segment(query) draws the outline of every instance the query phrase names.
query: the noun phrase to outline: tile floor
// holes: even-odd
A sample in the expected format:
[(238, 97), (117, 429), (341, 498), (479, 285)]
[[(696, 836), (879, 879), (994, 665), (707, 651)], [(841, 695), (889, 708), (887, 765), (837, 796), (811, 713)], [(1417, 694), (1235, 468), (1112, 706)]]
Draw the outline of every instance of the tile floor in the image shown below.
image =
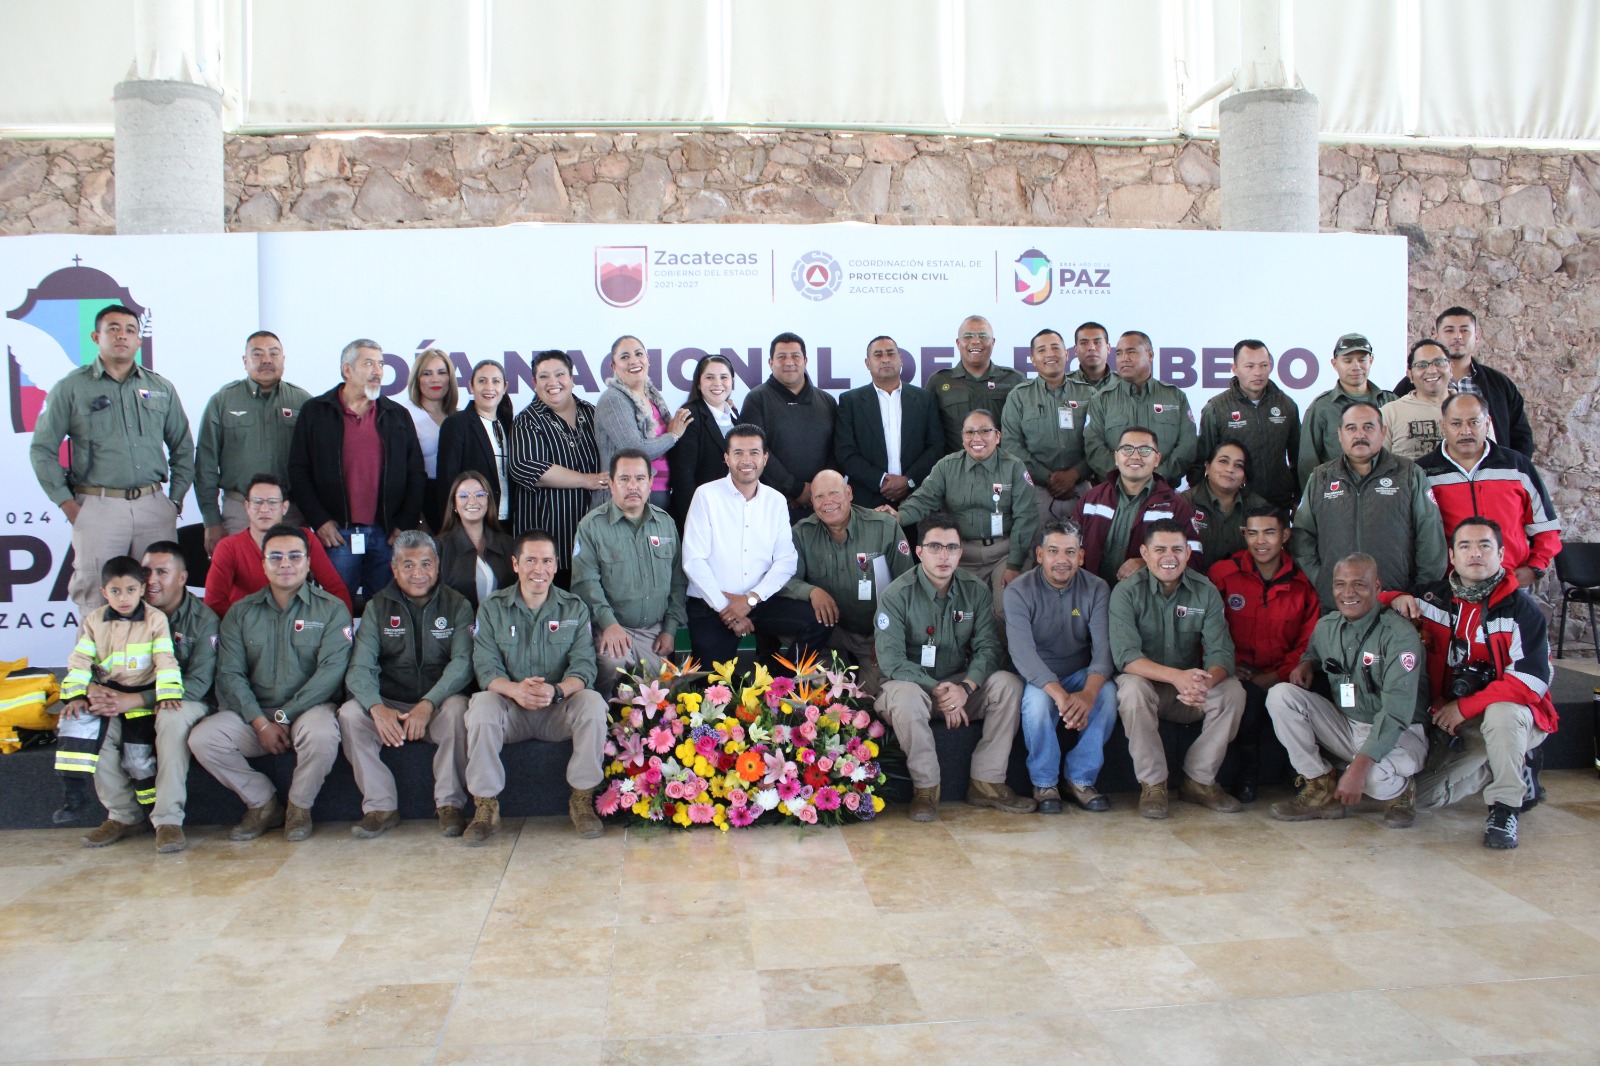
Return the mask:
[(1600, 783), (1589, 771), (1547, 773), (1551, 802), (1526, 818), (1521, 849), (1503, 854), (1481, 848), (1481, 806), (1422, 816), (1412, 831), (1384, 831), (1374, 814), (1298, 827), (1270, 822), (1263, 802), (1235, 817), (1177, 803), (1168, 822), (1138, 820), (1126, 795), (1111, 814), (1012, 817), (946, 804), (940, 825), (913, 826), (893, 807), (876, 823), (837, 830), (766, 829), (731, 833), (610, 830), (602, 841), (577, 841), (561, 819), (514, 821), (486, 848), (469, 852), (416, 821), (374, 842), (352, 841), (344, 824), (324, 825), (310, 842), (230, 844), (218, 828), (199, 829), (187, 854), (156, 857), (149, 836), (88, 852), (68, 830), (0, 833), (0, 1060), (284, 1066), (453, 1063), (892, 1063), (1353, 1064), (1410, 1063), (1574, 1066), (1600, 1063)]

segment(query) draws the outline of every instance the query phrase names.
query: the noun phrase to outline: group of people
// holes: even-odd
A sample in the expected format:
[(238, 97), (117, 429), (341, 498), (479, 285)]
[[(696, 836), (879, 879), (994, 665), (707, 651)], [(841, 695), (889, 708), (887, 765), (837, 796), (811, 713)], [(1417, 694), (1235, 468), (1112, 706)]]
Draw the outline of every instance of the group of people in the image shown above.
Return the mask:
[[(1339, 380), (1304, 412), (1272, 379), (1273, 354), (1256, 339), (1234, 346), (1233, 382), (1195, 418), (1182, 391), (1155, 378), (1152, 339), (1092, 323), (1031, 338), (1032, 378), (993, 362), (993, 327), (978, 315), (957, 327), (957, 364), (915, 387), (893, 337), (868, 342), (869, 385), (832, 397), (810, 381), (804, 339), (781, 332), (769, 347), (769, 378), (735, 405), (735, 367), (719, 354), (699, 360), (686, 404), (674, 411), (651, 382), (649, 351), (632, 335), (613, 343), (606, 389), (594, 406), (575, 395), (571, 358), (555, 349), (534, 357), (535, 398), (513, 418), (500, 363), (475, 365), (464, 411), (445, 352), (422, 351), (411, 371), (409, 409), (382, 396), (382, 348), (363, 338), (344, 347), (341, 385), (315, 397), (285, 381), (282, 343), (264, 330), (246, 339), (245, 375), (208, 402), (195, 449), (175, 390), (137, 362), (138, 316), (112, 305), (95, 319), (96, 360), (52, 389), (35, 435), (32, 458), (42, 486), (72, 521), (77, 564), (71, 588), (85, 623), (63, 691), (64, 721), (97, 718), (100, 729), (62, 757), (94, 774), (109, 819), (84, 840), (101, 846), (155, 825), (158, 850), (179, 850), (189, 751), (247, 805), (236, 840), (282, 825), (291, 840), (309, 836), (314, 799), (341, 745), (365, 797), (355, 836), (376, 836), (400, 820), (382, 746), (430, 741), (440, 830), (479, 844), (498, 829), (503, 744), (570, 738), (571, 820), (583, 836), (601, 833), (592, 795), (602, 779), (607, 703), (622, 670), (657, 671), (684, 627), (699, 662), (726, 661), (749, 635), (762, 655), (780, 643), (848, 658), (907, 756), (916, 821), (937, 819), (941, 785), (932, 724), (983, 723), (965, 791), (968, 802), (1012, 812), (1109, 809), (1096, 784), (1113, 725), (1122, 720), (1146, 818), (1167, 816), (1170, 780), (1159, 721), (1199, 722), (1173, 793), (1221, 813), (1255, 799), (1261, 739), (1273, 729), (1300, 777), (1295, 796), (1270, 808), (1282, 820), (1340, 817), (1364, 795), (1384, 802), (1385, 825), (1410, 825), (1416, 811), (1484, 792), (1488, 846), (1515, 847), (1518, 815), (1538, 801), (1537, 746), (1555, 727), (1544, 614), (1526, 593), (1560, 550), (1560, 524), (1531, 458), (1532, 437), (1515, 384), (1475, 359), (1476, 319), (1453, 306), (1410, 351), (1402, 398), (1367, 381), (1373, 347), (1360, 333), (1339, 337), (1330, 360)], [(189, 562), (175, 540), (176, 508), (194, 482), (211, 555), (203, 602), (185, 590)], [(246, 759), (294, 748), (296, 768), (286, 807)], [(1014, 793), (1004, 777), (1020, 724), (1033, 794)], [(1231, 746), (1239, 766), (1228, 790), (1217, 780)]]

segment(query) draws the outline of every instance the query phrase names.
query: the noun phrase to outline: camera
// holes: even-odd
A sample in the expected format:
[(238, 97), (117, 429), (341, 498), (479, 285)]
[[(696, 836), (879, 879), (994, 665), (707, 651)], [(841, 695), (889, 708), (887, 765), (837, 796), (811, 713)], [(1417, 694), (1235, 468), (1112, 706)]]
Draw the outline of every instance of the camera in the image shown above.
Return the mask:
[(1450, 700), (1459, 700), (1481, 691), (1494, 681), (1498, 675), (1492, 664), (1476, 661), (1470, 661), (1452, 667), (1448, 690)]

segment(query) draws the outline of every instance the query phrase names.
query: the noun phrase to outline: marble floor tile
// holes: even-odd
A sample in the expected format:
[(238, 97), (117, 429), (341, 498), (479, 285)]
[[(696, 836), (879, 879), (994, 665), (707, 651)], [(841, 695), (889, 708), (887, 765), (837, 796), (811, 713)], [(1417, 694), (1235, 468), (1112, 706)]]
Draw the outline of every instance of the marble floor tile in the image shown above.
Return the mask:
[(1253, 1000), (1242, 1007), (1274, 1041), (1292, 1053), (1302, 1066), (1367, 1066), (1408, 1061), (1426, 1061), (1459, 1056), (1461, 1051), (1415, 1016), (1398, 1006), (1382, 992), (1368, 991)]
[(872, 1026), (922, 1021), (927, 1017), (900, 964), (770, 969), (757, 971), (768, 1029), (828, 1028), (839, 1025)]
[(444, 1021), (441, 1047), (447, 1049), (461, 1046), (518, 1044), (601, 1035), (605, 1024), (611, 981), (607, 976), (470, 980), (459, 985)]
[(1045, 956), (1052, 969), (1069, 985), (1073, 1001), (1085, 1011), (1121, 1010), (1218, 1001), (1226, 998), (1219, 985), (1176, 945), (1165, 945)]
[(1116, 949), (1160, 946), (1170, 943), (1169, 938), (1131, 904), (1093, 896), (1065, 907), (1045, 908), (1011, 908), (1012, 915), (1024, 926), (1026, 944), (1035, 952), (1047, 955)]
[(1126, 1063), (1182, 1063), (1189, 1066), (1285, 1066), (1296, 1062), (1292, 1053), (1272, 1039), (1241, 1007), (1223, 1002), (1092, 1013), (1088, 1016), (1120, 1059)]
[(736, 1063), (740, 1066), (767, 1066), (772, 1062), (768, 1036), (763, 1033), (738, 1033), (657, 1039), (606, 1040), (602, 1047), (600, 1061), (607, 1066), (703, 1066), (710, 1063)]
[(603, 1042), (598, 1039), (574, 1039), (503, 1045), (446, 1046), (438, 1049), (437, 1055), (427, 1060), (437, 1066), (527, 1066), (532, 1063), (541, 1066), (598, 1066), (605, 1061)]
[(990, 957), (914, 959), (899, 964), (927, 1018), (959, 1020), (1014, 1017), (1036, 1014), (1070, 1013), (1074, 1008), (1071, 974), (1065, 977), (1055, 971), (1045, 958), (1034, 954)]
[(435, 1043), (445, 1026), (456, 989), (455, 983), (408, 983), (367, 985), (336, 983), (323, 994), (318, 1008), (308, 1012), (303, 1022), (289, 1028), (277, 1046), (282, 1049), (372, 1048), (382, 1046), (412, 1047)]
[(1328, 949), (1325, 937), (1313, 936), (1184, 945), (1182, 950), (1218, 987), (1228, 999), (1249, 999), (1353, 991), (1377, 987), (1372, 978), (1364, 977), (1338, 960)]
[(1591, 976), (1396, 990), (1388, 993), (1390, 998), (1470, 1056), (1575, 1050), (1600, 1051), (1600, 978)]
[(1270, 907), (1262, 897), (1246, 893), (1222, 893), (1136, 900), (1135, 909), (1173, 943), (1184, 944), (1300, 936), (1308, 932), (1302, 924)]
[[(768, 1006), (763, 995), (764, 983), (757, 971), (726, 964), (694, 975), (683, 981), (662, 980), (659, 976), (648, 973), (616, 974), (610, 979), (609, 995), (601, 998), (604, 1014), (603, 1036), (608, 1041), (655, 1040), (759, 1032), (768, 1028)], [(786, 1001), (776, 1004), (781, 1009)]]
[(1084, 1016), (1075, 1013), (1059, 1015), (1034, 1015), (980, 1020), (775, 1032), (769, 1038), (774, 1066), (815, 1066), (820, 1062), (900, 1066), (970, 1066), (974, 1063), (1024, 1063), (1045, 1061), (1064, 1066), (1105, 1066), (1119, 1061), (1104, 1038)]

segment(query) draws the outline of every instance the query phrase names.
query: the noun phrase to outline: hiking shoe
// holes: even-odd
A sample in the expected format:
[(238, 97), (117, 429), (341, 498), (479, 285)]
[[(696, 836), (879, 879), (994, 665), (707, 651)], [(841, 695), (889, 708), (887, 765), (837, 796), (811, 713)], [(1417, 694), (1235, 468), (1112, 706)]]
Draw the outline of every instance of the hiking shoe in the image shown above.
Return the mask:
[(1415, 780), (1408, 782), (1404, 791), (1397, 797), (1387, 802), (1383, 814), (1383, 825), (1387, 828), (1401, 829), (1411, 827), (1415, 819)]
[(276, 795), (273, 795), (265, 805), (248, 809), (240, 823), (229, 832), (229, 839), (235, 841), (244, 841), (256, 839), (269, 830), (284, 824), (285, 816), (284, 811)]
[(586, 839), (594, 839), (603, 835), (604, 827), (596, 811), (594, 799), (594, 789), (573, 789), (569, 797), (569, 816), (579, 837)]
[(291, 803), (287, 805), (287, 811), (284, 826), (284, 837), (287, 842), (300, 842), (306, 840), (313, 834), (314, 828), (310, 810)]
[(104, 847), (117, 842), (127, 837), (149, 831), (150, 827), (147, 821), (130, 824), (107, 818), (101, 825), (85, 834), (82, 838), (83, 846), (89, 848)]
[(365, 813), (360, 821), (351, 827), (351, 835), (357, 838), (366, 839), (377, 837), (387, 830), (400, 824), (401, 818), (397, 811), (373, 811)]
[(445, 838), (454, 838), (462, 836), (467, 823), (463, 809), (456, 806), (448, 805), (437, 808), (436, 813), (441, 833)]
[(1483, 843), (1486, 848), (1502, 850), (1515, 849), (1518, 844), (1518, 817), (1519, 811), (1501, 803), (1495, 803), (1490, 808), (1487, 816)]
[(187, 844), (185, 835), (181, 826), (173, 824), (156, 826), (155, 840), (156, 852), (163, 854), (168, 854), (186, 851)]
[(1032, 798), (1018, 795), (1005, 783), (982, 782), (974, 779), (969, 781), (966, 797), (966, 801), (969, 805), (996, 809), (1007, 813), (1020, 814), (1033, 813), (1036, 809), (1036, 803)]
[(475, 847), (481, 846), (501, 828), (498, 798), (474, 797), (475, 814), (471, 823), (467, 825), (463, 833), (463, 842), (466, 846)]
[(914, 822), (928, 823), (938, 821), (938, 805), (940, 801), (940, 785), (928, 787), (914, 787), (913, 796), (908, 812), (909, 819)]
[(1151, 819), (1165, 819), (1168, 815), (1169, 802), (1167, 785), (1165, 781), (1148, 784), (1141, 783), (1141, 794), (1138, 807), (1140, 816)]
[(1346, 809), (1335, 796), (1337, 781), (1336, 775), (1331, 771), (1313, 778), (1297, 777), (1296, 782), (1299, 790), (1291, 799), (1272, 804), (1269, 810), (1271, 817), (1279, 821), (1295, 822), (1324, 819), (1339, 819), (1346, 816)]
[(1242, 810), (1242, 805), (1238, 799), (1230, 795), (1216, 784), (1202, 784), (1186, 777), (1179, 786), (1178, 793), (1180, 799), (1203, 806), (1213, 811), (1221, 813), (1236, 813)]
[(1033, 791), (1033, 796), (1038, 812), (1042, 814), (1058, 814), (1062, 812), (1063, 806), (1060, 792), (1057, 786), (1034, 786)]
[(1109, 800), (1092, 785), (1081, 785), (1068, 781), (1067, 786), (1068, 793), (1074, 805), (1085, 811), (1092, 812), (1104, 812), (1110, 809)]

